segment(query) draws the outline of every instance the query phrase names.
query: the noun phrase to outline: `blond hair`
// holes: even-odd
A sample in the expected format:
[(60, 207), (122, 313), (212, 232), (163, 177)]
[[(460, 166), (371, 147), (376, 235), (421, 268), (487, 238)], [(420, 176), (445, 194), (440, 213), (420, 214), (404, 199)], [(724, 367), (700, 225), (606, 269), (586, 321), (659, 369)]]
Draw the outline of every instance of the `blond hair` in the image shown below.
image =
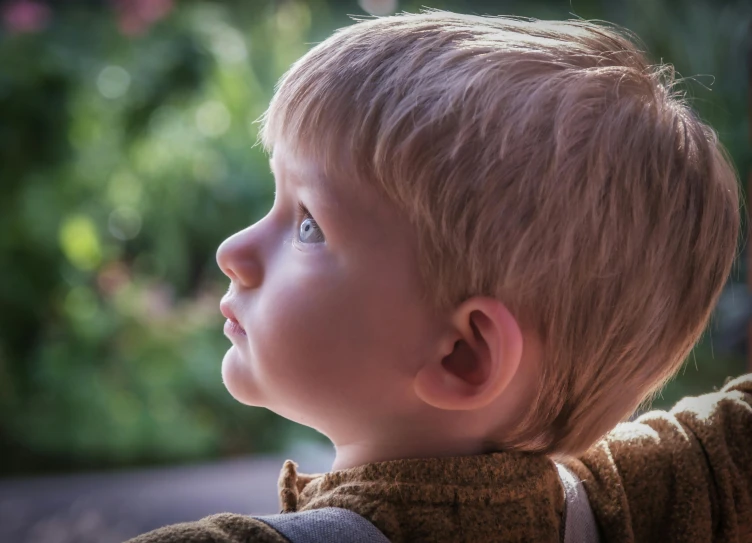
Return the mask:
[(296, 62), (283, 78), (265, 116), (260, 139), (269, 150), (280, 140), (321, 157), (331, 170), (348, 155), (359, 179), (374, 183), (413, 221), (419, 241), (419, 259), (427, 290), (440, 308), (450, 308), (469, 297), (482, 294), (502, 300), (523, 325), (537, 332), (544, 344), (541, 384), (528, 413), (516, 428), (494, 440), (494, 447), (567, 455), (582, 451), (628, 415), (675, 373), (701, 334), (734, 261), (739, 224), (739, 200), (736, 174), (714, 132), (688, 107), (677, 89), (672, 67), (650, 65), (633, 36), (620, 28), (578, 20), (560, 22), (460, 15), (431, 11), (362, 21), (337, 32)]

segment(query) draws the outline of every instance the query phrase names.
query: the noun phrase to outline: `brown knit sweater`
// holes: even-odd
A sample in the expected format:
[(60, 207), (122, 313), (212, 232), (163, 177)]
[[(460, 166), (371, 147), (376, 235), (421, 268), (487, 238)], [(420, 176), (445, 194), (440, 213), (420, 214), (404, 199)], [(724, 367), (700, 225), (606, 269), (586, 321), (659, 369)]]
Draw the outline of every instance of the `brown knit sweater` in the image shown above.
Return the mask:
[[(682, 400), (671, 412), (650, 412), (631, 423), (621, 424), (579, 458), (564, 462), (583, 479), (604, 543), (687, 542), (752, 543), (752, 373), (729, 383), (719, 392)], [(393, 543), (414, 542), (450, 543), (467, 542), (559, 542), (564, 497), (553, 462), (544, 456), (505, 452), (466, 457), (394, 460), (318, 475), (298, 475), (294, 462), (285, 462), (280, 479), (280, 498), (283, 513), (328, 507), (341, 507), (355, 511), (375, 524)], [(194, 522), (165, 527), (135, 538), (132, 543), (209, 542), (287, 543), (287, 539), (262, 522), (237, 514), (219, 514)]]

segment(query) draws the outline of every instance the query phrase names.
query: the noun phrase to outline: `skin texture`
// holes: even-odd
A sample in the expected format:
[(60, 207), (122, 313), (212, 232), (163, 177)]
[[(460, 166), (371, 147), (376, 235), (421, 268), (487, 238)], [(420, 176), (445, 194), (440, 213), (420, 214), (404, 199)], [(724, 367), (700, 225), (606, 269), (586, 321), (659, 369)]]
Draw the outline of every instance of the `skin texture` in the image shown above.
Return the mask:
[(475, 454), (483, 451), (483, 442), (505, 425), (512, 424), (534, 387), (538, 353), (534, 339), (525, 334), (501, 301), (483, 297), (470, 298), (449, 311), (438, 311), (422, 292), (415, 237), (407, 219), (373, 187), (345, 175), (326, 175), (315, 159), (293, 151), (282, 142), (275, 146), (271, 161), (276, 183), (275, 203), (267, 215), (253, 225), (227, 238), (217, 250), (217, 263), (232, 282), (221, 306), (224, 314), (236, 320), (245, 332), (237, 333), (225, 328), (232, 345), (222, 361), (222, 376), (227, 389), (240, 403), (267, 408), (289, 419), (314, 428), (330, 438), (338, 451), (333, 469), (342, 469), (377, 461), (405, 458)]

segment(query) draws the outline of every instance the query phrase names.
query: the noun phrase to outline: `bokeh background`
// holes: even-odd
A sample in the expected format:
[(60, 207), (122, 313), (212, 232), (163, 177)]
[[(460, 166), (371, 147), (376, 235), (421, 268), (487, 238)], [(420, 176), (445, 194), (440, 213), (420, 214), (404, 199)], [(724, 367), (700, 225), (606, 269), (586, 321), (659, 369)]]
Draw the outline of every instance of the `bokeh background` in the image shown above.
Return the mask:
[[(273, 185), (266, 157), (256, 143), (258, 120), (273, 93), (275, 83), (292, 62), (338, 27), (353, 23), (349, 16), (419, 10), (423, 6), (483, 14), (511, 14), (541, 18), (606, 19), (637, 32), (655, 59), (674, 64), (697, 111), (716, 128), (745, 181), (752, 165), (747, 101), (752, 2), (712, 0), (241, 0), (222, 2), (159, 0), (93, 0), (74, 2), (13, 0), (0, 2), (0, 462), (0, 477), (19, 483), (19, 477), (209, 461), (249, 455), (284, 453), (303, 443), (326, 443), (320, 436), (264, 410), (244, 407), (232, 400), (221, 383), (220, 362), (228, 346), (217, 305), (229, 283), (215, 265), (215, 249), (224, 238), (261, 217), (272, 203)], [(710, 391), (730, 376), (745, 373), (749, 301), (743, 243), (740, 260), (707, 332), (679, 375), (653, 404), (665, 408), (681, 396)]]

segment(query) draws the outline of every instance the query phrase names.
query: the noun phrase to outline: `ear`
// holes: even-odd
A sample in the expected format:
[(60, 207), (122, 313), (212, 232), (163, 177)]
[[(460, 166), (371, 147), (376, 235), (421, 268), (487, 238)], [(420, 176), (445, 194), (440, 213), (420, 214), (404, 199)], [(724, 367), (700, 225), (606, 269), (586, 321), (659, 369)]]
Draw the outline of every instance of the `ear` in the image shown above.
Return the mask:
[(436, 408), (448, 410), (471, 410), (485, 407), (502, 394), (517, 372), (522, 357), (523, 339), (518, 322), (502, 302), (490, 297), (472, 297), (455, 309), (451, 317), (452, 326), (444, 339), (438, 356), (424, 365), (416, 376), (414, 384), (416, 394), (426, 403)]

